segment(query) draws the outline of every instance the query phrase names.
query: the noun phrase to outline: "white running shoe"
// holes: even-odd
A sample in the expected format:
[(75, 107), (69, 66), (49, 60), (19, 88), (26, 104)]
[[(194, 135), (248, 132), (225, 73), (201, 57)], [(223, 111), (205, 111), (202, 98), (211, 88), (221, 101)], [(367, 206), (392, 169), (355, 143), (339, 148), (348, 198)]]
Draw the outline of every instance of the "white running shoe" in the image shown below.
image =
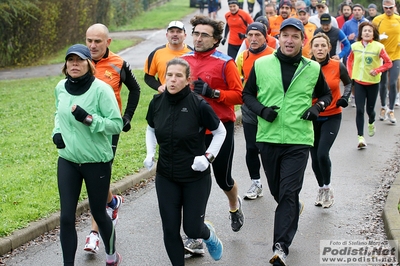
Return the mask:
[(351, 95), (350, 100), (352, 107), (356, 107), (355, 98), (355, 96), (353, 95)]
[(318, 191), (317, 197), (315, 201), (315, 206), (322, 206), (323, 200), (323, 190), (324, 192), (323, 188), (319, 188)]
[(332, 206), (334, 203), (334, 201), (333, 188), (326, 188), (324, 189), (323, 202), (322, 207), (324, 208), (328, 208)]
[(389, 111), (388, 113), (389, 121), (394, 124), (394, 122), (395, 124), (397, 120), (396, 119), (394, 115), (394, 111)]
[(95, 254), (99, 251), (99, 241), (100, 243), (99, 234), (97, 233), (92, 231), (87, 237), (86, 235), (86, 241), (84, 249), (87, 252)]
[(382, 107), (380, 112), (379, 119), (381, 121), (383, 121), (387, 119), (387, 111), (386, 107)]
[(251, 186), (244, 196), (244, 199), (252, 199), (250, 200), (256, 199), (263, 196), (263, 193), (262, 184), (257, 185), (257, 183), (253, 182)]

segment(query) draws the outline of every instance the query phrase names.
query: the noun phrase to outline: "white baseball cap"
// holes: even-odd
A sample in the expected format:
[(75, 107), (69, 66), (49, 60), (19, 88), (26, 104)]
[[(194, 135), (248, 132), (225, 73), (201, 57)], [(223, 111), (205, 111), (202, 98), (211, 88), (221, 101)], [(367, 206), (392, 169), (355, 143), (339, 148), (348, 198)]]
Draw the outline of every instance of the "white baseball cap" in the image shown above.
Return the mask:
[(180, 21), (171, 21), (168, 26), (167, 29), (167, 30), (171, 28), (178, 28), (185, 31), (185, 29), (184, 24)]

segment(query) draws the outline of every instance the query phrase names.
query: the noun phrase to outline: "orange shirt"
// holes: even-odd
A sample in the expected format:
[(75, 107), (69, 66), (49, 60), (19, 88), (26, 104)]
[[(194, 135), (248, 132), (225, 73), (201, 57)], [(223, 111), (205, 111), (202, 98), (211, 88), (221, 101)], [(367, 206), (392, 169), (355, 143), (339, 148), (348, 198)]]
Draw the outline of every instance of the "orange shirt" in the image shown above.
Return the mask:
[(247, 26), (252, 23), (253, 23), (253, 20), (251, 16), (245, 11), (241, 9), (239, 9), (237, 13), (233, 14), (231, 12), (227, 12), (225, 15), (226, 23), (228, 25), (229, 29), (229, 36), (228, 43), (232, 45), (239, 45), (239, 47), (242, 43), (242, 39), (239, 38), (239, 33), (245, 34), (247, 29)]
[(159, 47), (152, 51), (145, 61), (144, 70), (145, 73), (151, 76), (157, 76), (161, 84), (166, 84), (165, 78), (166, 72), (166, 63), (174, 58), (179, 57), (193, 50), (185, 44), (181, 50), (177, 51), (169, 48), (169, 44), (166, 44)]
[(314, 32), (317, 28), (318, 27), (314, 24), (312, 23), (308, 23), (304, 25), (305, 35), (305, 39), (304, 44), (302, 50), (302, 55), (307, 58), (311, 58), (310, 52), (311, 48), (310, 46), (310, 42), (314, 34)]
[(270, 31), (270, 35), (273, 37), (279, 34), (280, 32), (280, 26), (283, 21), (284, 20), (282, 16), (278, 15), (280, 16), (273, 17), (269, 17)]

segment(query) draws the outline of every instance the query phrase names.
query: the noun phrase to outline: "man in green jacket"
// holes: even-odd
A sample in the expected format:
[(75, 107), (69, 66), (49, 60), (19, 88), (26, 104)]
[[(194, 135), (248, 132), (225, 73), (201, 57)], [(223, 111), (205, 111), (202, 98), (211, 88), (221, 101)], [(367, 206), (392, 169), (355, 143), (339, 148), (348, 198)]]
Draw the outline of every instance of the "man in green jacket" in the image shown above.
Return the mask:
[(281, 24), (279, 40), (280, 47), (275, 53), (256, 60), (251, 71), (243, 92), (243, 100), (250, 110), (258, 115), (257, 141), (260, 145), (261, 160), (266, 174), (270, 191), (278, 205), (275, 212), (273, 249), (274, 253), (270, 261), (272, 265), (286, 265), (285, 261), (292, 241), (297, 230), (299, 217), (304, 205), (299, 201), (299, 196), (309, 155), (309, 149), (313, 145), (314, 137), (312, 121), (318, 118), (320, 112), (324, 110), (330, 103), (332, 98), (330, 90), (322, 74), (319, 64), (302, 56), (302, 44), (304, 40), (304, 26), (300, 20), (293, 18), (288, 18)]

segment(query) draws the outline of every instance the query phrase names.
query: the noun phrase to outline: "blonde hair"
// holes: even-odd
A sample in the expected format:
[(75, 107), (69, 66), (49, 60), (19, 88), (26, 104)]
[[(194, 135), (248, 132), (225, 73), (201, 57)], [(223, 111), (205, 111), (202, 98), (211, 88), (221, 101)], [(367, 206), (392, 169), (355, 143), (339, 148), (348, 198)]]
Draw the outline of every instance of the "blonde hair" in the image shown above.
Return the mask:
[(322, 38), (326, 40), (329, 48), (330, 50), (332, 47), (332, 45), (331, 45), (329, 37), (324, 33), (320, 32), (316, 34), (311, 38), (311, 39), (309, 43), (310, 49), (310, 56), (313, 56), (312, 51), (312, 47), (314, 40), (318, 38)]

